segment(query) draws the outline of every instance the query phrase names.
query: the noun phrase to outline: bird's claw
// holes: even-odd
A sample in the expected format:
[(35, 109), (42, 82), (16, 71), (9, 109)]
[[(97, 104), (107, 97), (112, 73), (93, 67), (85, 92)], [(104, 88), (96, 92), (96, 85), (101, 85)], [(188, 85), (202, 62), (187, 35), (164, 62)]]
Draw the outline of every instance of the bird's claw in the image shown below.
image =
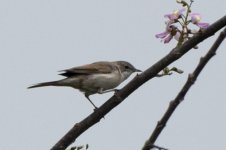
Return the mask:
[(116, 92), (114, 94), (119, 101), (122, 101), (122, 99), (118, 94), (119, 90), (117, 89), (113, 90)]

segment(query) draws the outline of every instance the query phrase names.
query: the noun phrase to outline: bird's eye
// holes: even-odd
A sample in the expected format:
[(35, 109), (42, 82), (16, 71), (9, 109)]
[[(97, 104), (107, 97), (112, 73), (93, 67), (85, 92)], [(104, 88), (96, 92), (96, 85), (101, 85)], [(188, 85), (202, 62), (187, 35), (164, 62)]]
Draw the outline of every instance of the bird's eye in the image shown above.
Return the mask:
[(129, 69), (129, 66), (125, 66), (125, 69)]

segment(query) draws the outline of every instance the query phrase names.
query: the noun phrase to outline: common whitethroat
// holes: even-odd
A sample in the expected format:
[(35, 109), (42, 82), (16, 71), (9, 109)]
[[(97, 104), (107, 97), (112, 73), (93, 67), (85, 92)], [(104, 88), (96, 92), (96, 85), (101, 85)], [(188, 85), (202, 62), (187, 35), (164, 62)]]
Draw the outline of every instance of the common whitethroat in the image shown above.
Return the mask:
[(48, 82), (39, 83), (29, 87), (27, 88), (33, 88), (47, 86), (66, 86), (74, 88), (79, 90), (84, 93), (85, 96), (94, 107), (97, 108), (94, 104), (90, 99), (89, 96), (97, 93), (101, 94), (117, 90), (113, 88), (115, 88), (116, 87), (129, 77), (132, 73), (137, 72), (142, 72), (138, 69), (137, 69), (132, 65), (128, 62), (124, 61), (116, 61), (112, 62), (104, 61), (100, 61), (98, 62), (94, 62), (94, 63), (76, 67), (70, 69), (62, 70), (64, 72), (59, 75), (65, 76), (66, 78), (61, 80)]

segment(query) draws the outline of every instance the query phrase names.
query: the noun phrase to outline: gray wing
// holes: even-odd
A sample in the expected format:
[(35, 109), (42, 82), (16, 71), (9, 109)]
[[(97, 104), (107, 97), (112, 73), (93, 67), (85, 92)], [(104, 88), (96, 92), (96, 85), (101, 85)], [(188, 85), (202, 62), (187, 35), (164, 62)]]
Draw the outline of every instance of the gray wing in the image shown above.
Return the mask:
[(89, 64), (77, 67), (71, 68), (72, 69), (61, 70), (64, 72), (60, 74), (60, 75), (68, 77), (82, 75), (86, 75), (102, 73), (110, 73), (112, 71), (113, 67), (110, 62), (97, 62), (95, 63)]

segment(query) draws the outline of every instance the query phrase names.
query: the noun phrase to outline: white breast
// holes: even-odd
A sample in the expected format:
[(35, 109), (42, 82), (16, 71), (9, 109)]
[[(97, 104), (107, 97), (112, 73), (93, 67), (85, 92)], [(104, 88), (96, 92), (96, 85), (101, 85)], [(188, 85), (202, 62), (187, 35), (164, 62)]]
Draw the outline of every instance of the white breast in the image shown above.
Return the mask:
[(117, 72), (112, 72), (114, 73), (106, 74), (102, 74), (90, 75), (88, 79), (87, 79), (82, 83), (89, 87), (95, 87), (102, 88), (104, 90), (112, 89), (118, 86), (121, 82), (121, 75)]

